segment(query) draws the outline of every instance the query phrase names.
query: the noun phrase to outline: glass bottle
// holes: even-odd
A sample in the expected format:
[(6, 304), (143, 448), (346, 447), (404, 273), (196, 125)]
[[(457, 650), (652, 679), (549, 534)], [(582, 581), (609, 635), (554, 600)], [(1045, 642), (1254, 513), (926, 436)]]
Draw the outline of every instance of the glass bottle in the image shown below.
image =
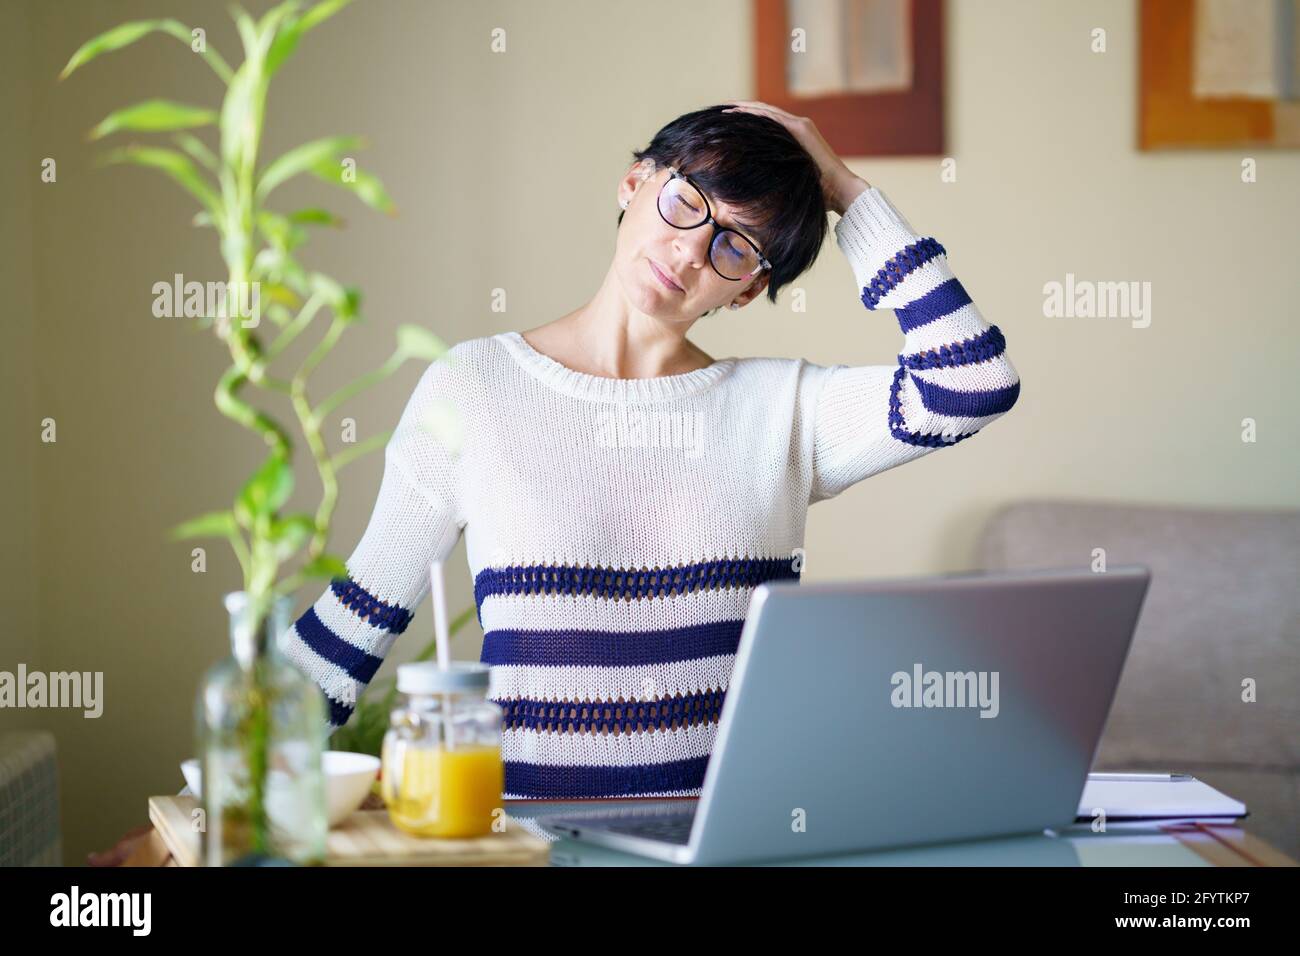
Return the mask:
[(328, 828), (322, 760), (328, 728), (322, 689), (279, 654), (279, 639), (289, 627), (292, 604), (288, 595), (274, 598), (259, 627), (253, 628), (253, 608), (247, 591), (227, 593), (224, 602), (230, 617), (231, 655), (207, 671), (196, 704), (196, 721), (201, 767), (200, 789), (205, 812), (203, 822), (203, 863), (209, 866), (323, 862)]
[(502, 708), (487, 698), (489, 666), (476, 662), (452, 662), (445, 671), (434, 661), (401, 664), (397, 670), (397, 690), (403, 695), (390, 715), (390, 725), (383, 742), (381, 790), (393, 824), (402, 830), (420, 836), (465, 838), (484, 835), (502, 828), (504, 773), (501, 751)]

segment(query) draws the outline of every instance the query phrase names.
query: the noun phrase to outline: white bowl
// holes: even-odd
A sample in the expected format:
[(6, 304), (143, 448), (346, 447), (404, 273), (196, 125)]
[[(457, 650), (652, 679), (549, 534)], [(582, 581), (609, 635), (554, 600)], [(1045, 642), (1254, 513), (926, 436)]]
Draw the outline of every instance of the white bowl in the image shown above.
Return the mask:
[[(325, 778), (328, 826), (337, 826), (362, 804), (369, 793), (380, 766), (380, 759), (370, 755), (341, 751), (327, 751), (323, 753), (322, 766)], [(197, 757), (182, 761), (181, 768), (184, 779), (195, 796), (201, 798), (201, 765)]]

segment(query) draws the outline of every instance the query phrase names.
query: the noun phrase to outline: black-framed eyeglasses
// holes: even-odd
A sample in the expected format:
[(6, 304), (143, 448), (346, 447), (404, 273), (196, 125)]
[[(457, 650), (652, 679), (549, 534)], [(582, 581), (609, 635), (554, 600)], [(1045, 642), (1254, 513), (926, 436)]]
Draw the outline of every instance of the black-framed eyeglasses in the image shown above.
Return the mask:
[(711, 223), (714, 229), (709, 248), (710, 264), (719, 276), (732, 281), (742, 281), (772, 267), (751, 240), (735, 230), (720, 226), (712, 215), (709, 203), (703, 192), (675, 167), (667, 166), (669, 174), (660, 191), (657, 204), (660, 215), (668, 224), (680, 229), (693, 229)]

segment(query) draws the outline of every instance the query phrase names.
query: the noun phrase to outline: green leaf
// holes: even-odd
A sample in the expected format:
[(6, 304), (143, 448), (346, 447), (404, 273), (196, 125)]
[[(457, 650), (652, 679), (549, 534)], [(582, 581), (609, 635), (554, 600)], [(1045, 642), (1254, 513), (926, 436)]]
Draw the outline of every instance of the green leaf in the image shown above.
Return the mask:
[(280, 563), (288, 559), (307, 543), (315, 532), (316, 526), (313, 516), (305, 514), (296, 514), (283, 519), (271, 521), (270, 537), (276, 562)]
[(265, 69), (268, 76), (273, 75), (293, 53), (303, 32), (291, 21), (281, 30), (276, 35), (267, 54)]
[(337, 136), (319, 139), (301, 145), (290, 150), (266, 166), (258, 182), (256, 193), (259, 200), (264, 199), (276, 186), (301, 173), (311, 171), (313, 167), (321, 163), (332, 164), (345, 151), (362, 147), (362, 141), (357, 137)]
[(186, 155), (170, 149), (132, 145), (114, 150), (102, 158), (101, 164), (129, 163), (159, 169), (168, 175), (200, 201), (214, 221), (220, 221), (222, 214), (221, 198)]
[(306, 273), (289, 252), (269, 247), (261, 250), (254, 258), (254, 274), (263, 285), (263, 301), (266, 301), (266, 289), (268, 285), (284, 289), (300, 297), (307, 289)]
[(265, 58), (275, 30), (282, 19), (292, 13), (296, 3), (292, 0), (271, 9), (257, 25), (243, 8), (236, 6), (232, 10), (245, 52), (245, 59), (231, 81), (221, 111), (222, 155), (226, 163), (242, 171), (249, 170), (257, 151), (262, 129), (266, 95), (269, 78), (265, 69)]
[(268, 11), (257, 24), (257, 28), (263, 54), (269, 49), (275, 33), (286, 19), (292, 19), (297, 10), (301, 6), (302, 0), (286, 0), (282, 3)]
[(326, 0), (297, 17), (288, 17), (276, 34), (266, 55), (266, 72), (268, 76), (274, 74), (293, 53), (303, 35), (336, 13), (348, 4), (351, 0)]
[(246, 60), (259, 57), (258, 31), (256, 22), (252, 18), (243, 8), (237, 4), (232, 7), (232, 15), (235, 20), (244, 50)]
[(340, 578), (347, 577), (349, 573), (345, 563), (338, 557), (324, 553), (303, 566), (298, 573), (302, 576), (308, 578)]
[(287, 59), (293, 54), (304, 31), (301, 25), (301, 18), (291, 16), (280, 26), (270, 44), (266, 57), (265, 71), (268, 77), (274, 75)]
[(398, 349), (406, 357), (435, 361), (447, 352), (447, 347), (437, 336), (423, 327), (411, 324), (403, 324), (398, 327), (396, 335)]
[(236, 506), (239, 511), (255, 520), (260, 517), (273, 515), (288, 499), (292, 493), (294, 485), (294, 476), (290, 462), (282, 455), (272, 454), (244, 486), (239, 495)]
[(340, 228), (345, 224), (343, 219), (326, 210), (315, 208), (306, 208), (294, 212), (289, 215), (289, 220), (296, 223), (328, 226)]
[(216, 157), (204, 143), (192, 134), (186, 133), (178, 133), (173, 138), (182, 149), (189, 155), (211, 171), (216, 172), (218, 164)]
[[(188, 46), (192, 45), (192, 31), (187, 26), (171, 18), (129, 22), (113, 28), (84, 43), (72, 56), (60, 74), (59, 79), (64, 79), (81, 66), (100, 55), (121, 49), (154, 32), (167, 33)], [(225, 83), (230, 81), (231, 70), (222, 57), (214, 50), (210, 48), (201, 54), (205, 60)]]
[(161, 28), (162, 20), (148, 20), (124, 23), (105, 32), (88, 41), (76, 50), (60, 74), (58, 79), (63, 79), (85, 63), (105, 53), (120, 49)]
[(281, 304), (296, 309), (301, 307), (302, 299), (289, 287), (276, 283), (267, 283), (263, 289), (264, 299), (273, 304)]
[(344, 300), (334, 308), (339, 318), (349, 320), (354, 320), (358, 318), (361, 295), (360, 289), (355, 286), (347, 286), (345, 290)]
[(310, 30), (334, 15), (349, 4), (352, 0), (324, 0), (305, 12), (300, 19), (299, 24), (303, 32)]
[(311, 292), (321, 296), (340, 319), (355, 319), (359, 311), (360, 291), (355, 287), (345, 287), (330, 277), (320, 273), (312, 273), (309, 280)]
[(154, 132), (193, 128), (212, 124), (217, 118), (217, 114), (212, 110), (166, 100), (156, 99), (142, 102), (111, 113), (90, 132), (90, 139), (99, 139), (116, 131), (126, 130)]
[(261, 64), (261, 69), (267, 81), (296, 47), (295, 15), (302, 0), (287, 0), (269, 10), (256, 25), (257, 58)]
[(234, 74), (223, 101), (220, 118), (221, 152), (223, 161), (231, 167), (239, 167), (248, 141), (253, 132), (250, 128), (254, 82), (256, 78), (255, 64), (246, 60)]
[(310, 172), (325, 181), (339, 186), (352, 192), (368, 206), (391, 215), (396, 213), (396, 208), (377, 177), (359, 168), (352, 168), (351, 179), (344, 180), (344, 172), (339, 163), (329, 158), (311, 167)]
[(335, 730), (329, 739), (329, 749), (380, 756), (382, 752), (382, 743), (388, 729), (391, 711), (396, 700), (377, 696), (372, 690), (373, 683), (361, 696), (352, 715), (345, 725)]
[(236, 520), (230, 511), (215, 511), (194, 518), (175, 526), (171, 531), (171, 539), (176, 540), (203, 537), (226, 537), (237, 530)]
[(302, 244), (308, 236), (304, 228), (293, 223), (286, 217), (268, 210), (262, 210), (257, 214), (258, 229), (271, 245), (281, 252), (290, 252)]
[(273, 244), (282, 245), (288, 237), (291, 225), (286, 217), (270, 210), (262, 209), (257, 213), (257, 223), (259, 231)]

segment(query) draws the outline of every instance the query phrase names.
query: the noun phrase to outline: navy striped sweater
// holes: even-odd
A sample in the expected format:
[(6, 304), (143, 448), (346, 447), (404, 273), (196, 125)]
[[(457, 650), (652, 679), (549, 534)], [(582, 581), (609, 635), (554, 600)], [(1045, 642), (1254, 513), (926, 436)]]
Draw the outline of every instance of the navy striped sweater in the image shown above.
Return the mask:
[[(965, 439), (1013, 407), (1020, 387), (1000, 330), (987, 324), (951, 270), (939, 241), (917, 234), (877, 187), (859, 195), (834, 227), (836, 242), (849, 261), (867, 310), (893, 309), (905, 338), (896, 364), (826, 367), (790, 358), (727, 358), (688, 373), (648, 379), (612, 379), (580, 373), (535, 350), (515, 331), (462, 342), (424, 372), (387, 446), (381, 489), (366, 531), (348, 561), (348, 578), (336, 580), (283, 636), (286, 655), (321, 685), (331, 703), (331, 723), (341, 726), (429, 589), (428, 567), (465, 536), (483, 642), (481, 659), (492, 665), (490, 694), (504, 709), (505, 798), (699, 795), (751, 592), (760, 582), (798, 579), (807, 508), (868, 477)], [(450, 408), (460, 426), (445, 428)]]

